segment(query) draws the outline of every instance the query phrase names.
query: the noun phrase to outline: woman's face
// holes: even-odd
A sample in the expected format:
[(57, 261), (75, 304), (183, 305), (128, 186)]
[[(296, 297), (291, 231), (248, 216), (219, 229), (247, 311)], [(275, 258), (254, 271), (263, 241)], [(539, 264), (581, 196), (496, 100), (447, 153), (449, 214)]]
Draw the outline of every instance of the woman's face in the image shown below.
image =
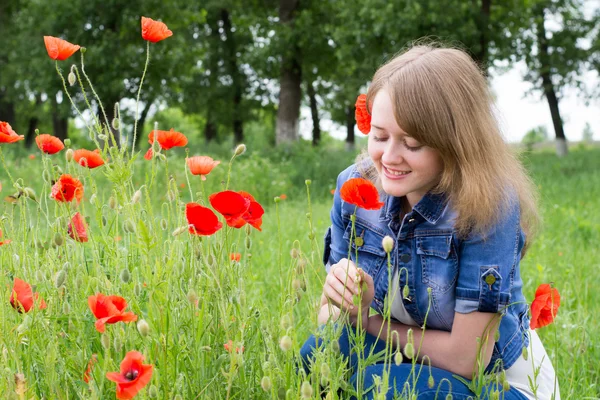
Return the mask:
[(375, 96), (372, 107), (371, 129), (368, 140), (368, 152), (378, 172), (384, 190), (387, 194), (397, 197), (406, 196), (412, 208), (432, 188), (439, 182), (443, 168), (443, 162), (437, 150), (423, 145), (403, 131), (396, 122), (393, 111), (393, 106), (388, 92), (384, 87)]

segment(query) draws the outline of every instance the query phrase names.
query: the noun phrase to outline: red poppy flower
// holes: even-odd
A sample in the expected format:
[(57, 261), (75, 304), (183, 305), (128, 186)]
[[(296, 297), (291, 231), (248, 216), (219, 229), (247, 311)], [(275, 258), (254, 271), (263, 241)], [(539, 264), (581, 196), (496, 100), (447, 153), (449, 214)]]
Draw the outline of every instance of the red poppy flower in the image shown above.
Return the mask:
[(155, 43), (165, 39), (173, 35), (172, 31), (168, 29), (167, 25), (162, 22), (153, 20), (142, 16), (141, 18), (142, 38), (145, 40)]
[(385, 204), (379, 201), (379, 195), (377, 190), (373, 183), (363, 178), (352, 178), (345, 182), (341, 188), (340, 193), (342, 200), (367, 210), (376, 210), (381, 208)]
[(241, 253), (230, 253), (230, 255), (229, 256), (231, 261), (239, 262), (241, 259)]
[(91, 151), (84, 149), (79, 149), (74, 151), (73, 156), (74, 161), (80, 165), (92, 169), (104, 165), (104, 161), (101, 156), (99, 148), (94, 150), (95, 151)]
[(359, 131), (366, 135), (370, 132), (371, 128), (371, 116), (367, 109), (366, 98), (366, 94), (360, 94), (357, 99), (355, 105), (355, 118)]
[[(233, 352), (233, 341), (231, 340), (227, 341), (229, 342), (224, 343), (224, 349), (229, 352)], [(235, 347), (235, 352), (237, 353), (241, 353), (245, 351), (244, 346), (241, 346), (241, 350), (239, 347)]]
[(92, 379), (91, 378), (90, 374), (93, 367), (97, 361), (97, 355), (93, 354), (89, 361), (86, 369), (83, 376), (83, 379), (85, 383), (90, 383), (88, 382)]
[(11, 293), (10, 304), (19, 312), (29, 312), (33, 307), (35, 302), (39, 302), (38, 309), (45, 309), (47, 306), (44, 300), (40, 298), (38, 293), (33, 293), (31, 286), (27, 282), (15, 277), (14, 280), (14, 285)]
[(57, 137), (47, 134), (42, 134), (37, 136), (35, 140), (38, 147), (42, 152), (49, 154), (54, 154), (64, 149), (64, 145), (62, 141)]
[(282, 194), (278, 197), (282, 200), (286, 200), (287, 199), (287, 195), (286, 194)]
[(62, 39), (50, 36), (44, 36), (44, 40), (47, 52), (51, 59), (58, 60), (62, 61), (65, 60), (75, 53), (76, 51), (80, 49), (80, 46), (72, 44)]
[(138, 316), (131, 312), (123, 312), (127, 306), (127, 303), (125, 299), (117, 295), (106, 296), (98, 292), (96, 295), (88, 297), (88, 303), (92, 312), (97, 319), (95, 326), (99, 333), (103, 333), (105, 330), (105, 324), (113, 324), (121, 321), (124, 322), (136, 321)]
[(24, 135), (19, 135), (13, 130), (11, 126), (8, 122), (0, 121), (0, 143), (13, 143), (24, 139)]
[(262, 231), (261, 227), (262, 223), (262, 217), (264, 214), (264, 209), (259, 203), (255, 201), (254, 197), (250, 194), (240, 190), (239, 194), (246, 199), (250, 201), (250, 205), (247, 211), (239, 218), (235, 221), (229, 225), (236, 228), (240, 228), (246, 224), (244, 223), (248, 223), (255, 228), (260, 231)]
[(189, 231), (191, 234), (208, 236), (213, 234), (222, 228), (222, 224), (213, 211), (196, 203), (186, 203), (186, 217), (189, 225)]
[(211, 157), (205, 156), (194, 156), (186, 159), (187, 164), (190, 171), (193, 175), (200, 175), (202, 180), (206, 180), (206, 176), (211, 172), (213, 168), (220, 164), (221, 161), (214, 161)]
[(68, 226), (68, 234), (70, 237), (78, 242), (88, 242), (87, 230), (87, 226), (84, 219), (78, 211), (72, 218)]
[[(12, 241), (7, 239), (7, 240), (2, 241), (2, 240), (0, 240), (0, 246), (7, 244), (8, 244)], [(0, 232), (0, 239), (3, 239), (2, 238), (3, 234), (1, 229)]]
[[(185, 135), (180, 132), (175, 131), (172, 127), (170, 131), (154, 130), (150, 132), (148, 138), (149, 138), (148, 142), (152, 145), (156, 139), (160, 146), (163, 150), (168, 150), (174, 147), (182, 147), (187, 145), (188, 141)], [(145, 159), (150, 160), (153, 155), (153, 151), (151, 147), (147, 152), (144, 157)]]
[(249, 209), (251, 201), (247, 198), (238, 193), (231, 191), (224, 191), (216, 193), (209, 196), (209, 201), (214, 209), (224, 216), (228, 225), (231, 226), (235, 226), (237, 220), (241, 218)]
[(552, 288), (550, 284), (542, 284), (536, 289), (535, 298), (531, 305), (531, 315), (530, 328), (535, 329), (543, 327), (552, 323), (557, 313), (560, 303), (560, 296), (558, 291), (556, 288)]
[(108, 372), (105, 377), (117, 384), (116, 395), (117, 399), (131, 399), (135, 397), (137, 393), (149, 383), (151, 379), (153, 371), (153, 365), (149, 364), (142, 364), (144, 357), (142, 354), (136, 351), (129, 351), (123, 360), (120, 365), (120, 372)]
[(83, 197), (84, 190), (81, 182), (77, 179), (68, 174), (63, 174), (55, 184), (53, 184), (51, 197), (60, 202), (69, 202), (75, 199), (79, 203)]

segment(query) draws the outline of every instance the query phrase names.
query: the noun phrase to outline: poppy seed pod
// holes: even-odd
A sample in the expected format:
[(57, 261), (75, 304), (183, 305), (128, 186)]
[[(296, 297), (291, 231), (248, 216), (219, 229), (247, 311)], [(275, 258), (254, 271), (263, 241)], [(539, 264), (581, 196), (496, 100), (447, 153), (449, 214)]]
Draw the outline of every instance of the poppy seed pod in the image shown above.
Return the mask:
[(118, 130), (120, 126), (120, 121), (116, 116), (112, 121), (111, 123), (112, 127), (114, 130)]
[(239, 156), (245, 153), (246, 149), (246, 148), (245, 144), (241, 144), (237, 146), (234, 151), (234, 156)]
[(71, 162), (73, 160), (74, 156), (74, 152), (73, 150), (69, 148), (65, 153), (65, 158), (67, 162)]
[(145, 337), (149, 334), (150, 330), (150, 328), (148, 324), (144, 319), (140, 319), (137, 324), (137, 328), (140, 334), (144, 337)]
[(261, 387), (265, 392), (269, 392), (271, 390), (272, 386), (271, 379), (267, 376), (263, 376), (261, 380)]
[(385, 252), (389, 254), (392, 250), (394, 246), (394, 240), (389, 236), (385, 236), (382, 241), (382, 246)]
[(290, 336), (286, 335), (284, 335), (280, 340), (279, 345), (282, 351), (289, 351), (292, 347), (292, 340)]

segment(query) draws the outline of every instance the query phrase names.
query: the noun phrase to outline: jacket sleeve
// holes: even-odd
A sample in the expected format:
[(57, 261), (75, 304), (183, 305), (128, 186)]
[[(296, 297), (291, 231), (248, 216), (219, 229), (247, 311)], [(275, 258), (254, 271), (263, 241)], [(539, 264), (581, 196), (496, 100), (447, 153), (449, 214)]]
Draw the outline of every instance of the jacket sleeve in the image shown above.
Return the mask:
[(348, 249), (348, 245), (343, 237), (346, 228), (347, 220), (345, 223), (342, 217), (342, 205), (343, 201), (340, 196), (340, 191), (341, 187), (352, 175), (355, 170), (355, 165), (349, 167), (338, 175), (334, 198), (333, 206), (330, 213), (331, 225), (326, 232), (324, 240), (324, 249), (323, 262), (328, 273), (330, 267), (341, 259), (347, 257)]
[(500, 312), (511, 302), (511, 292), (517, 288), (513, 288), (513, 279), (518, 268), (524, 243), (524, 235), (520, 227), (519, 208), (518, 203), (513, 203), (497, 224), (485, 236), (474, 235), (461, 242), (459, 255), (459, 272), (456, 290), (456, 296), (455, 311), (461, 313), (470, 313), (475, 311), (495, 313)]

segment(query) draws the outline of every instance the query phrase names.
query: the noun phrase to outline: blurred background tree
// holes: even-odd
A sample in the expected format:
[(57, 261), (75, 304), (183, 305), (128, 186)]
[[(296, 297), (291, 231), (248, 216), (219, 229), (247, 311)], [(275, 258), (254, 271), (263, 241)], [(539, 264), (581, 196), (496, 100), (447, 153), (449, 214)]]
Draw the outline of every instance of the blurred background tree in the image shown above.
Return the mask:
[[(312, 145), (318, 146), (326, 135), (320, 122), (325, 118), (346, 127), (346, 149), (355, 148), (354, 102), (358, 94), (365, 91), (376, 68), (412, 42), (432, 39), (465, 49), (485, 72), (502, 64), (504, 68), (523, 60), (528, 68), (524, 78), (535, 85), (531, 93), (539, 93), (549, 101), (559, 156), (566, 154), (567, 144), (559, 108), (561, 96), (567, 88), (574, 88), (591, 101), (600, 95), (596, 85), (587, 88), (583, 78), (588, 71), (600, 71), (600, 45), (598, 39), (600, 7), (592, 8), (582, 0), (474, 0), (470, 1), (402, 0), (327, 1), (311, 0), (209, 0), (201, 4), (179, 0), (159, 1), (67, 0), (6, 0), (0, 3), (0, 120), (9, 121), (17, 131), (26, 135), (25, 146), (32, 146), (36, 128), (63, 138), (70, 136), (84, 144), (94, 117), (111, 121), (118, 102), (125, 121), (122, 142), (131, 142), (136, 97), (145, 60), (145, 44), (139, 35), (141, 15), (164, 21), (175, 34), (166, 41), (150, 45), (150, 64), (141, 93), (138, 142), (145, 141), (153, 124), (148, 121), (150, 114), (162, 129), (178, 128), (177, 114), (186, 122), (186, 135), (229, 146), (249, 140), (269, 146), (298, 142), (300, 110), (306, 106), (312, 118)], [(85, 69), (105, 107), (103, 113), (86, 83), (86, 94), (91, 101), (92, 112), (79, 116), (67, 101), (62, 84), (43, 46), (43, 35), (56, 36), (86, 47)], [(83, 93), (78, 85), (68, 88), (79, 109), (86, 109)], [(81, 72), (81, 54), (58, 64), (65, 76), (74, 62)]]
[(526, 147), (527, 151), (532, 151), (535, 145), (544, 142), (548, 140), (548, 132), (546, 126), (538, 126), (528, 131), (523, 138), (522, 142)]

